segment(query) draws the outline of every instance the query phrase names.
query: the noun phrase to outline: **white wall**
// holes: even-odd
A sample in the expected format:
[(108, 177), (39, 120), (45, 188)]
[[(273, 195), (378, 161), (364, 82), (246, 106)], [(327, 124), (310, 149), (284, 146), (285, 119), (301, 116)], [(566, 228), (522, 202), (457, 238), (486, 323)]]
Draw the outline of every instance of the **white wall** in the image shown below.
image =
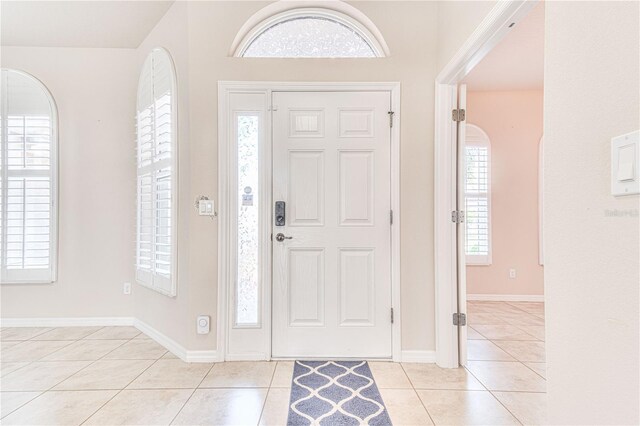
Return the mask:
[[(544, 221), (547, 366), (549, 417), (551, 424), (639, 424), (639, 385), (640, 369), (639, 348), (640, 230), (638, 214), (640, 197), (615, 198), (610, 195), (610, 138), (640, 128), (639, 2), (546, 2), (544, 119), (545, 147)], [(606, 216), (609, 210), (618, 210), (627, 216)]]
[(126, 207), (135, 201), (134, 122), (135, 109), (136, 63), (135, 51), (129, 49), (37, 48), (1, 47), (1, 66), (26, 71), (42, 81), (52, 93), (58, 107), (59, 127), (59, 200), (58, 279), (56, 283), (44, 285), (1, 285), (1, 306), (3, 318), (129, 316), (133, 315), (133, 298), (123, 295), (123, 282), (132, 280), (134, 248), (134, 217)]

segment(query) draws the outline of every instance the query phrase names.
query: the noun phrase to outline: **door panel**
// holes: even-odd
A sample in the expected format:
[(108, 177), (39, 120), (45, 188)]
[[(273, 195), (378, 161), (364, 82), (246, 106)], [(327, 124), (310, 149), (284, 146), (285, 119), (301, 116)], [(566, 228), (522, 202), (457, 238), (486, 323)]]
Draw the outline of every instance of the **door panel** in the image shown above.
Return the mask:
[(288, 183), (290, 191), (289, 210), (290, 217), (289, 226), (324, 226), (324, 209), (324, 151), (308, 151), (290, 150), (289, 155), (289, 174)]
[[(390, 92), (274, 92), (273, 97), (273, 200), (286, 202), (286, 226), (273, 226), (273, 357), (348, 357), (391, 358), (391, 320), (390, 181), (390, 131), (388, 118)], [(279, 241), (275, 237), (279, 232), (290, 238)]]

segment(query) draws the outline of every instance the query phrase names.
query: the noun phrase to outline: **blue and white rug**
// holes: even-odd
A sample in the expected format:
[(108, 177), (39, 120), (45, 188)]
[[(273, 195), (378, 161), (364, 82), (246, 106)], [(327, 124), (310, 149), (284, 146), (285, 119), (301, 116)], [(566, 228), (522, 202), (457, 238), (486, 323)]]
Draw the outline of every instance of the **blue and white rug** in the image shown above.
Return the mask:
[(294, 367), (293, 380), (291, 392), (287, 426), (315, 425), (326, 426), (358, 425), (388, 426), (392, 424), (372, 375), (371, 371), (366, 361), (296, 361)]

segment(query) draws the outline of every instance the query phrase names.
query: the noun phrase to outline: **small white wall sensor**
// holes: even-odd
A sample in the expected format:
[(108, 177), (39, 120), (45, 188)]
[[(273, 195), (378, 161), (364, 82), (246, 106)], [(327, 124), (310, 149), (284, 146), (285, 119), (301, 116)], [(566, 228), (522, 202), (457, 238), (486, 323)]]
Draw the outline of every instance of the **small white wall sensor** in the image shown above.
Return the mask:
[(208, 334), (210, 331), (210, 317), (205, 315), (201, 315), (197, 317), (197, 333), (200, 334)]

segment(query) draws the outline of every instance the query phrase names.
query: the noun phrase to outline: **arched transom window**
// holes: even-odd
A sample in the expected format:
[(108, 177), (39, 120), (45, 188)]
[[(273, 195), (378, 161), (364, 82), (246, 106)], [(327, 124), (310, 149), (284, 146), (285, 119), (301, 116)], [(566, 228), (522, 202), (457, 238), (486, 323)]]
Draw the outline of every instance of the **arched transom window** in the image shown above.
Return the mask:
[[(336, 10), (324, 9), (298, 8), (275, 14), (248, 28), (244, 27), (245, 33), (233, 55), (244, 57), (299, 58), (370, 58), (386, 56), (386, 46), (371, 22), (367, 20), (366, 24), (351, 16)], [(370, 29), (371, 26), (378, 35), (377, 38)]]

